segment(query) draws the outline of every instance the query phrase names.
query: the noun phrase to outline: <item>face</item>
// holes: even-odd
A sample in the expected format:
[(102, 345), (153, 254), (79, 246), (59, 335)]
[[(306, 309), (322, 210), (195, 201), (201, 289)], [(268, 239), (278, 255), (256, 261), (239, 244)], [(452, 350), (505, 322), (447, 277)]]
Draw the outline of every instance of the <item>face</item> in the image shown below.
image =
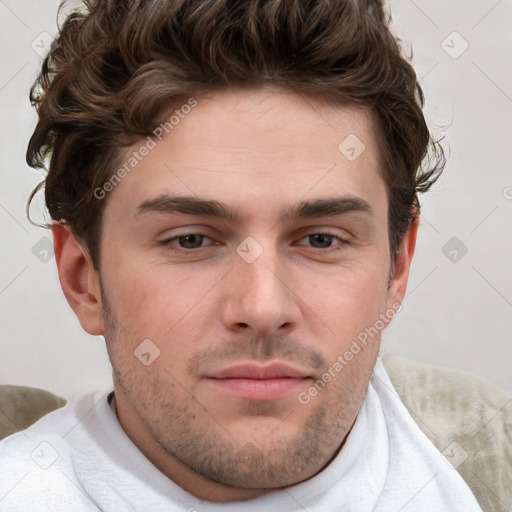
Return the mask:
[[(361, 343), (361, 332), (376, 326), (401, 297), (398, 288), (388, 286), (390, 263), (387, 218), (388, 203), (371, 116), (365, 111), (347, 107), (333, 109), (307, 97), (268, 90), (217, 93), (197, 99), (197, 104), (108, 194), (103, 222), (99, 283), (101, 287), (102, 324), (113, 369), (118, 416), (127, 433), (154, 464), (184, 488), (200, 496), (193, 482), (214, 482), (209, 500), (248, 497), (267, 489), (291, 485), (316, 475), (337, 453), (354, 421), (366, 391), (379, 348), (380, 332)], [(141, 146), (140, 142), (125, 152), (126, 159)]]

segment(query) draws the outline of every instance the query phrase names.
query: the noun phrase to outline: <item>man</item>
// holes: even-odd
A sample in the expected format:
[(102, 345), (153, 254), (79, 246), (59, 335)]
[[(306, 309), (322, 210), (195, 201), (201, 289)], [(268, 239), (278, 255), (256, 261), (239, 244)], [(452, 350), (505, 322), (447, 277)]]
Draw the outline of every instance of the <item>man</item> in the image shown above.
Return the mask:
[[(397, 397), (379, 357), (380, 334), (401, 307), (415, 246), (419, 215), (418, 193), (428, 190), (443, 168), (442, 152), (431, 139), (422, 113), (423, 95), (412, 67), (401, 55), (380, 1), (210, 0), (103, 0), (69, 16), (31, 94), (40, 116), (28, 149), (28, 162), (35, 167), (49, 165), (44, 194), (51, 215), (57, 265), (64, 294), (83, 327), (90, 334), (104, 336), (113, 370), (114, 392), (78, 396), (28, 429), (1, 442), (1, 510), (188, 510), (427, 511), (481, 510), (467, 485), (420, 430)], [(420, 166), (429, 149), (437, 156), (428, 170)], [(34, 465), (34, 454), (47, 462)]]

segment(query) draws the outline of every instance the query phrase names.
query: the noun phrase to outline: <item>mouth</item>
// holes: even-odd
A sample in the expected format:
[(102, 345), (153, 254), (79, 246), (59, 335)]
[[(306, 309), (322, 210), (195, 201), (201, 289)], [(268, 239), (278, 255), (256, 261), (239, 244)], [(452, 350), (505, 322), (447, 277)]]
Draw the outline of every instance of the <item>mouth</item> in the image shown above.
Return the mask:
[(312, 377), (305, 372), (286, 364), (280, 363), (275, 363), (265, 366), (250, 364), (244, 364), (231, 367), (207, 375), (206, 379), (213, 386), (222, 392), (230, 394), (241, 398), (257, 400), (275, 400), (286, 397), (306, 384)]

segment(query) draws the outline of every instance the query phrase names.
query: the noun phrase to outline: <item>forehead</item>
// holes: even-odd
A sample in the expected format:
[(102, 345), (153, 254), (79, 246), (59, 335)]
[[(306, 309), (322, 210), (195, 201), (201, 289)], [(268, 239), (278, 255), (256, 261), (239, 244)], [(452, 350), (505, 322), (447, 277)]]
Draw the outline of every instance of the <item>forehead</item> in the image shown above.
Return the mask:
[[(163, 139), (152, 138), (155, 143), (115, 187), (109, 198), (121, 215), (136, 217), (141, 203), (163, 194), (194, 196), (231, 203), (236, 206), (241, 218), (245, 210), (246, 218), (276, 210), (281, 212), (283, 204), (293, 205), (300, 199), (305, 200), (338, 196), (358, 197), (371, 204), (384, 189), (379, 166), (379, 155), (372, 117), (368, 111), (346, 106), (332, 106), (303, 95), (263, 90), (221, 92), (195, 98), (195, 107), (180, 109), (179, 105), (162, 115)], [(147, 142), (143, 140), (127, 149), (122, 155), (121, 162), (126, 164)], [(256, 202), (258, 212), (245, 207)]]

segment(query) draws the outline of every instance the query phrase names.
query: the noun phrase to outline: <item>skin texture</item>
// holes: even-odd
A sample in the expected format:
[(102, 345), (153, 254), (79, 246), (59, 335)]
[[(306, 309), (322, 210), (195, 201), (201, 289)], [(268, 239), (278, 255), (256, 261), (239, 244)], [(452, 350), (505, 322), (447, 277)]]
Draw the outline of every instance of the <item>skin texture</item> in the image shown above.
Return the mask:
[[(417, 232), (417, 221), (405, 236), (393, 266), (389, 254), (386, 188), (379, 171), (379, 152), (370, 115), (364, 110), (341, 106), (334, 109), (301, 95), (261, 89), (217, 93), (197, 98), (198, 104), (108, 195), (103, 220), (100, 274), (93, 269), (87, 250), (78, 243), (67, 226), (55, 224), (53, 230), (59, 276), (67, 299), (88, 334), (104, 335), (113, 368), (117, 415), (128, 436), (157, 468), (190, 493), (210, 501), (241, 501), (306, 480), (321, 471), (337, 454), (355, 420), (366, 391), (380, 345), (380, 332), (306, 405), (296, 397), (321, 378), (358, 335), (403, 300)], [(277, 361), (286, 363), (308, 375), (296, 390), (279, 399), (251, 399), (230, 395), (213, 384), (207, 375), (240, 363), (268, 364)], [(239, 209), (241, 221), (160, 212), (136, 214), (138, 204), (160, 194), (176, 194), (221, 201)], [(298, 202), (352, 195), (369, 203), (372, 213), (353, 211), (341, 215), (283, 221), (280, 212)], [(337, 147), (350, 134), (355, 134), (366, 146), (362, 154), (351, 162)], [(236, 250), (250, 235), (264, 252), (249, 264)], [(161, 352), (147, 367), (133, 353), (146, 338)], [(198, 233), (207, 235), (178, 239), (163, 244), (167, 239)], [(139, 147), (140, 143), (125, 151), (126, 156)], [(326, 232), (336, 237), (314, 237)]]

